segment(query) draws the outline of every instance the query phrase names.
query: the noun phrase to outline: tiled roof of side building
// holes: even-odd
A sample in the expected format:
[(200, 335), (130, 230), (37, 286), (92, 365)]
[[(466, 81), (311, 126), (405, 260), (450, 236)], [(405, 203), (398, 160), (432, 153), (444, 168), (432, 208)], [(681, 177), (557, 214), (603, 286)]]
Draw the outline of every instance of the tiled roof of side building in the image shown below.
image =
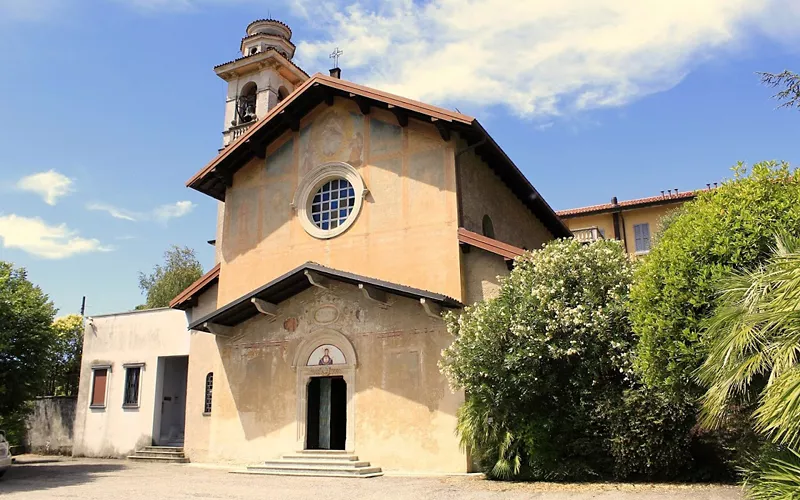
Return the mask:
[(647, 197), (621, 201), (617, 203), (608, 203), (556, 211), (557, 216), (565, 218), (608, 212), (623, 209), (628, 209), (682, 202), (692, 199), (697, 195), (698, 191), (689, 191), (679, 192), (672, 194), (665, 194), (657, 196)]
[(181, 309), (185, 310), (191, 307), (199, 294), (203, 293), (206, 290), (218, 280), (220, 272), (220, 265), (216, 264), (212, 269), (202, 276), (179, 294), (169, 303), (169, 308)]

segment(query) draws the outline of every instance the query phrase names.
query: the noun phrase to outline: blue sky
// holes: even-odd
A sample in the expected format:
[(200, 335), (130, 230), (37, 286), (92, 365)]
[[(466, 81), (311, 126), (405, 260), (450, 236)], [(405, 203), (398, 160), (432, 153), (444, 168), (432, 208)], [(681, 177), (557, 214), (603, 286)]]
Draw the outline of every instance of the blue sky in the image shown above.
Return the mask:
[(726, 0), (651, 2), (620, 0), (520, 2), (514, 7), (498, 0), (365, 1), (145, 0), (0, 0), (0, 243), (0, 258), (28, 269), (29, 277), (49, 294), (63, 314), (77, 312), (85, 294), (88, 315), (127, 310), (143, 302), (136, 275), (158, 263), (170, 243), (194, 247), (207, 270), (213, 263), (213, 248), (205, 243), (215, 235), (216, 202), (184, 187), (184, 182), (214, 155), (222, 139), (224, 83), (213, 74), (212, 66), (235, 58), (247, 23), (270, 14), (290, 24), (298, 50), (295, 60), (309, 73), (328, 71), (327, 53), (339, 45), (344, 78), (476, 115), (555, 209), (656, 194), (663, 189), (694, 189), (729, 176), (733, 163), (777, 159), (800, 163), (800, 114), (795, 110), (776, 110), (771, 90), (760, 85), (755, 71), (800, 70), (800, 7), (790, 0)]

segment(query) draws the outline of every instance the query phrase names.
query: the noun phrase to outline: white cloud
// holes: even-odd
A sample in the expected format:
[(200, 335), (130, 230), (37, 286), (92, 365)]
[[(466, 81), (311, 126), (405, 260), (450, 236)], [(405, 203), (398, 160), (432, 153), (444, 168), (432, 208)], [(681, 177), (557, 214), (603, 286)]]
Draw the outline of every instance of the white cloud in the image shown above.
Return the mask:
[(85, 208), (91, 211), (103, 211), (115, 218), (131, 221), (135, 221), (141, 218), (141, 214), (138, 213), (117, 208), (111, 205), (102, 203), (90, 203)]
[(103, 211), (115, 218), (131, 221), (135, 221), (154, 220), (165, 224), (170, 219), (182, 217), (188, 214), (194, 209), (196, 205), (189, 201), (179, 201), (172, 204), (166, 204), (159, 206), (148, 212), (138, 212), (119, 208), (109, 204), (103, 203), (90, 203), (86, 205), (87, 209), (93, 211)]
[(795, 0), (593, 0), (528, 1), (484, 0), (433, 0), (423, 3), (407, 0), (324, 2), (300, 0), (311, 21), (322, 19), (331, 20), (317, 28), (324, 34), (321, 41), (297, 40), (299, 63), (307, 68), (329, 65), (328, 55), (336, 45), (345, 50), (341, 62), (345, 77), (397, 94), (439, 104), (478, 107), (500, 105), (521, 116), (557, 115), (586, 109), (623, 105), (643, 96), (674, 87), (697, 65), (724, 50), (734, 50), (754, 35), (796, 38), (800, 31), (800, 3)]
[(169, 219), (182, 217), (190, 213), (196, 205), (189, 201), (178, 201), (177, 203), (162, 205), (153, 210), (153, 215), (156, 220), (166, 223)]
[(4, 248), (16, 248), (37, 256), (49, 259), (60, 259), (69, 257), (76, 254), (101, 251), (110, 251), (111, 248), (103, 245), (96, 239), (89, 239), (78, 236), (77, 232), (70, 229), (64, 224), (53, 226), (49, 225), (39, 218), (28, 218), (11, 214), (9, 215), (0, 215), (0, 237), (3, 241)]
[(74, 191), (73, 180), (53, 170), (30, 175), (22, 178), (17, 184), (18, 189), (35, 193), (42, 197), (45, 202), (50, 205), (56, 205), (58, 199)]

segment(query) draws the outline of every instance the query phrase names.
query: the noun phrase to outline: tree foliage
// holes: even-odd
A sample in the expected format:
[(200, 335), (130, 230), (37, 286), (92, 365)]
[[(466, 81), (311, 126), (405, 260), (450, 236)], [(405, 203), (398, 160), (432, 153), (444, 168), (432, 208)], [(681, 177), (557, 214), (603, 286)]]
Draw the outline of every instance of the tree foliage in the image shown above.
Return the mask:
[(713, 311), (717, 280), (731, 270), (752, 268), (765, 259), (774, 240), (773, 235), (782, 230), (797, 231), (800, 227), (800, 174), (785, 163), (765, 162), (754, 165), (749, 176), (741, 163), (734, 168), (734, 178), (723, 183), (718, 189), (702, 192), (694, 201), (687, 203), (671, 218), (657, 238), (657, 243), (637, 271), (631, 294), (631, 322), (639, 341), (637, 351), (637, 369), (647, 384), (668, 390), (674, 397), (692, 400), (700, 393), (693, 374), (703, 361), (708, 343), (700, 323)]
[(139, 287), (146, 296), (146, 303), (142, 306), (138, 306), (137, 309), (148, 309), (168, 306), (170, 301), (195, 281), (201, 277), (203, 273), (202, 267), (196, 257), (194, 250), (187, 247), (181, 247), (174, 245), (164, 253), (164, 263), (156, 265), (151, 274), (139, 273)]
[(764, 72), (759, 73), (762, 83), (773, 88), (783, 88), (772, 97), (782, 102), (779, 107), (795, 107), (800, 108), (800, 75), (791, 71), (785, 70), (778, 74)]
[(752, 416), (756, 430), (773, 441), (778, 451), (767, 448), (767, 453), (751, 465), (744, 478), (750, 486), (752, 498), (800, 498), (800, 455), (792, 449), (800, 448), (800, 236), (787, 234), (779, 237), (773, 253), (764, 264), (754, 269), (733, 272), (719, 281), (720, 294), (715, 312), (706, 322), (706, 336), (709, 340), (708, 355), (699, 372), (699, 379), (707, 389), (703, 401), (703, 424), (715, 428), (725, 425), (730, 415), (740, 407), (753, 408)]
[(84, 328), (83, 316), (73, 314), (57, 318), (53, 323), (53, 343), (48, 364), (48, 374), (44, 395), (70, 396), (77, 395), (82, 351)]
[(603, 241), (585, 246), (573, 240), (559, 240), (517, 259), (514, 270), (503, 279), (498, 297), (466, 308), (461, 315), (448, 315), (446, 324), (456, 340), (444, 351), (441, 367), (453, 387), (464, 390), (469, 397), (458, 413), (458, 429), (462, 442), (492, 476), (500, 478), (523, 475), (554, 479), (600, 476), (611, 470), (613, 460), (608, 445), (609, 418), (601, 410), (599, 402), (619, 398), (631, 369), (632, 338), (625, 308), (632, 275), (631, 265), (617, 242)]
[[(56, 310), (46, 294), (28, 280), (26, 271), (9, 263), (0, 261), (0, 428), (12, 428), (20, 422), (29, 401), (40, 392), (47, 373), (47, 362), (53, 346), (52, 323)], [(12, 431), (10, 439), (15, 437)]]

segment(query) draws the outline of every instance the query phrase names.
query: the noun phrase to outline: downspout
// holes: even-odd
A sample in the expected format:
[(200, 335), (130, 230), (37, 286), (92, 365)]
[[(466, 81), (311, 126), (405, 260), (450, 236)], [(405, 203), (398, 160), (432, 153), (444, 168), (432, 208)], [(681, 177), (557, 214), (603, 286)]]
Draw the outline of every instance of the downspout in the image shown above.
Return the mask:
[(626, 233), (624, 216), (623, 216), (621, 211), (619, 212), (618, 212), (622, 225), (622, 231), (624, 247), (625, 253), (628, 254), (627, 236)]

